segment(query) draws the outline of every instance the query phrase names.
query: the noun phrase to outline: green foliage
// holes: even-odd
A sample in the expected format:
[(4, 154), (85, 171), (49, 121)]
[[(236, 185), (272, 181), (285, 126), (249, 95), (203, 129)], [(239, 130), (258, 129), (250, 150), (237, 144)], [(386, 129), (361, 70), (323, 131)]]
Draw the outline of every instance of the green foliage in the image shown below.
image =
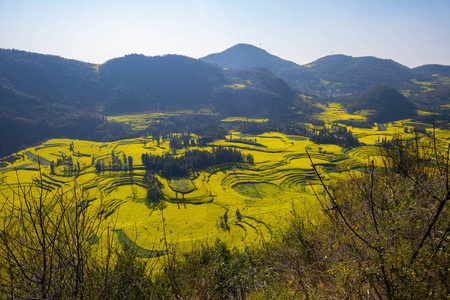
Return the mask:
[(326, 243), (321, 250), (326, 258), (325, 265), (332, 281), (339, 286), (338, 293), (343, 297), (350, 295), (359, 296), (370, 294), (377, 298), (398, 299), (441, 299), (448, 296), (449, 277), (442, 274), (442, 270), (447, 269), (450, 262), (448, 254), (448, 220), (450, 216), (449, 199), (450, 192), (448, 184), (449, 175), (448, 150), (440, 148), (436, 141), (430, 140), (423, 142), (418, 140), (404, 141), (399, 138), (386, 145), (384, 167), (380, 169), (370, 165), (361, 176), (356, 176), (344, 183), (339, 183), (329, 194), (329, 202), (323, 202), (324, 208), (329, 220), (321, 229), (323, 238), (312, 238), (311, 241)]
[(166, 286), (171, 286), (170, 290), (172, 295), (177, 298), (188, 299), (192, 298), (207, 299), (243, 299), (247, 297), (250, 292), (261, 284), (256, 266), (256, 262), (253, 258), (253, 253), (249, 250), (240, 251), (236, 249), (229, 249), (225, 243), (217, 239), (214, 244), (210, 246), (202, 246), (198, 249), (185, 254), (174, 261), (171, 271), (173, 278), (173, 282), (168, 282), (168, 276), (164, 275), (154, 280), (161, 285), (164, 281)]
[(422, 93), (414, 95), (410, 98), (423, 110), (449, 114), (445, 111), (441, 111), (443, 105), (447, 105), (450, 101), (450, 86), (442, 86), (437, 88), (430, 91), (426, 91)]
[(167, 154), (163, 155), (141, 154), (142, 162), (147, 171), (156, 172), (160, 172), (161, 176), (168, 178), (177, 178), (189, 176), (194, 172), (200, 171), (212, 166), (227, 163), (243, 163), (245, 159), (249, 159), (249, 155), (244, 155), (237, 149), (221, 147), (216, 147), (212, 152), (205, 150), (187, 150), (181, 157), (177, 157)]
[(149, 203), (158, 203), (162, 200), (164, 199), (163, 185), (162, 184), (156, 176), (147, 171), (146, 172), (146, 173), (143, 180), (145, 185), (147, 189), (147, 195), (146, 202)]
[(348, 130), (346, 126), (340, 126), (339, 124), (333, 123), (330, 129), (326, 127), (315, 129), (310, 133), (310, 140), (318, 144), (334, 144), (343, 147), (356, 147), (360, 144), (358, 140), (354, 135), (353, 137), (352, 131)]

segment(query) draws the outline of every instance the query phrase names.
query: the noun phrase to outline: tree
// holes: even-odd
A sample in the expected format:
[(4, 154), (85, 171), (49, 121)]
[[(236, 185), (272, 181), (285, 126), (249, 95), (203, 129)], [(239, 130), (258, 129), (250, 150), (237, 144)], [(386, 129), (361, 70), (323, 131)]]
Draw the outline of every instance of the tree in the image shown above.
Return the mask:
[(97, 266), (93, 259), (95, 255), (89, 241), (98, 235), (101, 221), (97, 216), (96, 209), (83, 204), (89, 197), (81, 191), (49, 193), (39, 187), (39, 184), (24, 185), (19, 182), (15, 198), (5, 198), (1, 208), (3, 220), (0, 225), (0, 294), (2, 298), (31, 298), (35, 299), (62, 298), (84, 298), (87, 293), (86, 288), (92, 284), (89, 275), (96, 270)]
[(128, 164), (129, 170), (133, 170), (133, 158), (132, 156), (128, 156)]
[[(108, 208), (101, 203), (95, 206), (90, 204), (92, 200), (82, 189), (76, 189), (66, 192), (59, 190), (49, 192), (42, 188), (42, 174), (38, 180), (27, 186), (19, 182), (14, 192), (15, 196), (3, 198), (1, 203), (0, 242), (0, 299), (151, 299), (154, 289), (147, 262), (137, 259), (137, 249), (131, 245), (118, 246), (111, 233), (108, 229), (115, 224), (105, 224), (105, 219), (100, 217)], [(99, 247), (91, 247), (99, 243)]]
[(164, 199), (164, 193), (162, 189), (163, 187), (162, 183), (159, 180), (154, 174), (151, 174), (147, 172), (146, 173), (143, 179), (147, 189), (147, 197), (146, 202), (154, 203), (158, 203), (160, 201)]
[(96, 172), (101, 172), (102, 170), (102, 165), (98, 159), (95, 165)]
[(242, 214), (240, 213), (239, 208), (237, 208), (236, 213), (237, 222), (241, 222), (243, 218)]
[[(416, 135), (415, 139), (406, 141), (398, 137), (391, 142), (386, 143), (382, 154), (384, 158), (383, 167), (378, 167), (372, 162), (361, 175), (354, 176), (348, 181), (340, 182), (332, 189), (324, 185), (319, 171), (313, 163), (313, 168), (321, 181), (326, 195), (326, 201), (321, 201), (329, 221), (319, 229), (328, 237), (319, 242), (324, 244), (321, 255), (327, 258), (327, 268), (333, 271), (336, 282), (341, 282), (342, 290), (356, 297), (368, 297), (380, 299), (439, 299), (447, 297), (450, 290), (450, 276), (442, 274), (442, 270), (448, 270), (450, 259), (448, 255), (450, 227), (450, 206), (449, 163), (450, 146), (441, 144), (434, 138)], [(308, 244), (317, 243), (310, 240)]]

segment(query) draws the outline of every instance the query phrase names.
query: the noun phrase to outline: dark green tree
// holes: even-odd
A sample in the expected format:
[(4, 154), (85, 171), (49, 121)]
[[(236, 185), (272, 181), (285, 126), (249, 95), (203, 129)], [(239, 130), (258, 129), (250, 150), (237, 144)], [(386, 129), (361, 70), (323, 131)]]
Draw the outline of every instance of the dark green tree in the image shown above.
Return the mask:
[(128, 157), (128, 164), (129, 170), (133, 170), (133, 157), (129, 156)]
[(238, 222), (242, 221), (243, 216), (242, 215), (239, 210), (239, 208), (237, 208), (236, 213), (236, 217)]
[(95, 165), (96, 170), (97, 172), (101, 172), (102, 170), (102, 166), (100, 162), (101, 161), (97, 161)]
[(163, 185), (162, 184), (157, 177), (153, 174), (146, 172), (145, 176), (144, 177), (144, 184), (146, 185), (147, 191), (147, 197), (146, 202), (151, 203), (158, 203), (159, 201), (164, 199)]

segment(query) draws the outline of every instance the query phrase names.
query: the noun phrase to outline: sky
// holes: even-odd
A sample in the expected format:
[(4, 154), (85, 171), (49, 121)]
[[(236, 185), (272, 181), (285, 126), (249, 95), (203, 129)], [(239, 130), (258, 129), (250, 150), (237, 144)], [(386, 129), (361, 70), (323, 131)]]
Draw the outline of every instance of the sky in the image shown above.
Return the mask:
[(92, 63), (103, 63), (110, 59), (134, 53), (150, 56), (169, 54), (177, 54), (198, 58), (227, 49), (238, 43), (245, 43), (260, 47), (272, 54), (302, 65), (332, 54), (343, 54), (356, 57), (369, 56), (393, 60), (409, 67), (414, 67), (426, 64), (437, 64), (450, 65), (450, 0), (272, 0), (131, 0), (0, 0), (0, 48), (15, 49), (60, 56)]

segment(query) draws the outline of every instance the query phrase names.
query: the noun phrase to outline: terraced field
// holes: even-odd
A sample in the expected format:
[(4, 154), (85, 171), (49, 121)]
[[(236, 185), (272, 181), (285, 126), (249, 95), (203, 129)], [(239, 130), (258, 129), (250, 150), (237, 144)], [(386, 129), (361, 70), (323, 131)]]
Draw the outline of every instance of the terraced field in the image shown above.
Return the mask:
[[(4, 197), (12, 197), (19, 184), (26, 185), (33, 182), (46, 191), (57, 194), (77, 190), (87, 193), (87, 205), (103, 208), (97, 216), (105, 220), (103, 234), (114, 232), (118, 242), (138, 245), (140, 256), (146, 259), (166, 255), (166, 241), (171, 249), (189, 250), (198, 243), (209, 243), (219, 238), (239, 247), (254, 246), (272, 238), (284, 225), (294, 206), (302, 217), (314, 223), (321, 218), (321, 207), (314, 194), (322, 191), (306, 153), (308, 151), (325, 180), (332, 181), (360, 168), (379, 155), (377, 144), (380, 138), (389, 139), (400, 133), (412, 138), (413, 134), (404, 132), (405, 126), (414, 126), (407, 120), (364, 130), (349, 127), (365, 145), (354, 149), (346, 149), (333, 145), (318, 145), (301, 136), (288, 136), (278, 133), (269, 133), (248, 137), (237, 132), (233, 132), (233, 140), (219, 140), (201, 149), (210, 149), (220, 146), (232, 147), (254, 157), (254, 164), (225, 164), (209, 168), (192, 177), (169, 181), (163, 178), (159, 178), (164, 186), (165, 202), (159, 205), (146, 204), (146, 190), (143, 180), (145, 171), (140, 159), (143, 153), (162, 154), (169, 151), (168, 142), (157, 144), (149, 137), (107, 143), (62, 139), (50, 140), (37, 147), (26, 149), (16, 154), (17, 160), (12, 163), (7, 163), (0, 170), (0, 191)], [(115, 160), (123, 161), (121, 169), (113, 169)], [(99, 172), (95, 167), (100, 163), (108, 170)], [(450, 136), (447, 131), (439, 132), (444, 139)], [(134, 163), (131, 169), (127, 163), (129, 155)], [(96, 243), (101, 247), (103, 237), (99, 236)], [(327, 118), (334, 119), (334, 108)], [(241, 142), (246, 139), (251, 139), (255, 144)]]
[(111, 116), (107, 116), (108, 120), (117, 122), (124, 123), (131, 126), (131, 129), (137, 131), (142, 130), (148, 127), (151, 123), (158, 122), (165, 120), (170, 117), (186, 115), (197, 115), (200, 117), (203, 115), (214, 115), (211, 111), (204, 109), (197, 112), (189, 111), (179, 111), (160, 113), (153, 113), (137, 114), (127, 115)]

